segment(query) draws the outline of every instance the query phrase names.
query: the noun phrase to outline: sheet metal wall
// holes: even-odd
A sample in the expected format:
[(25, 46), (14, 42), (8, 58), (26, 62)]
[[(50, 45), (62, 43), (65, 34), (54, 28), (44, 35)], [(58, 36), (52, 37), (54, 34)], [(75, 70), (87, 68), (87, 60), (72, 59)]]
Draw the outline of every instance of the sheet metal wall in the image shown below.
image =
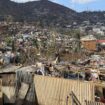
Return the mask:
[(91, 83), (70, 80), (49, 77), (39, 76), (36, 75), (34, 78), (35, 87), (36, 93), (38, 99), (39, 105), (65, 105), (70, 105), (70, 102), (68, 102), (68, 104), (67, 103), (67, 96), (69, 96), (70, 92), (73, 91), (81, 103), (83, 105), (85, 105), (85, 100), (92, 101), (94, 101), (94, 85)]

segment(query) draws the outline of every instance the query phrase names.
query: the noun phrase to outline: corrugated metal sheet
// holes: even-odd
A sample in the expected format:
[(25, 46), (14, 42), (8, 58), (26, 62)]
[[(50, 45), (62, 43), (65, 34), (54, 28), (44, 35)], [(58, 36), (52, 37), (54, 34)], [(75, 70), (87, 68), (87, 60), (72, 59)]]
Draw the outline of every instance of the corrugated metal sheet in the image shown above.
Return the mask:
[(17, 66), (9, 65), (7, 67), (0, 69), (0, 74), (5, 73), (15, 73), (17, 69), (21, 68), (21, 66)]
[(105, 105), (104, 103), (97, 102), (87, 101), (86, 100), (86, 105)]
[[(82, 105), (85, 105), (85, 100), (94, 101), (94, 85), (92, 83), (84, 82), (77, 81), (73, 80), (69, 80), (58, 78), (47, 77), (41, 76), (36, 75), (34, 78), (35, 88), (37, 97), (39, 104), (40, 105), (67, 105), (66, 102), (67, 104), (66, 100), (67, 100), (67, 96), (69, 96), (70, 92), (73, 91)], [(70, 101), (68, 104), (69, 105), (70, 105)]]

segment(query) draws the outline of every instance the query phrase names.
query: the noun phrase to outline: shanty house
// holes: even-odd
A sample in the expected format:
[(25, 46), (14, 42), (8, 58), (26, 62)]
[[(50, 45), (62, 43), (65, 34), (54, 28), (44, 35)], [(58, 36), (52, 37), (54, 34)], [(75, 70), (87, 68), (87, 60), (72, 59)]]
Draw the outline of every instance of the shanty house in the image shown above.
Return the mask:
[(83, 47), (84, 48), (90, 51), (92, 51), (96, 50), (97, 45), (97, 41), (95, 37), (92, 35), (87, 35), (89, 36), (85, 36), (81, 38), (81, 42)]

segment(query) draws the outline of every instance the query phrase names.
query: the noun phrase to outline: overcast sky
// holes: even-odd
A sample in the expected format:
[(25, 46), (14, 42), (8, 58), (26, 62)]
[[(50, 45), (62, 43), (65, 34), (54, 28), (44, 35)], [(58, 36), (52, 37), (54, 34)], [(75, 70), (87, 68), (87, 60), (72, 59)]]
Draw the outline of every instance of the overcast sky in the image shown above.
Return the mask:
[[(58, 3), (73, 9), (80, 12), (83, 11), (89, 10), (93, 11), (96, 10), (97, 11), (102, 10), (103, 11), (104, 10), (105, 12), (105, 0), (49, 0), (57, 3)], [(21, 2), (34, 1), (39, 1), (37, 0), (13, 0), (11, 1)]]

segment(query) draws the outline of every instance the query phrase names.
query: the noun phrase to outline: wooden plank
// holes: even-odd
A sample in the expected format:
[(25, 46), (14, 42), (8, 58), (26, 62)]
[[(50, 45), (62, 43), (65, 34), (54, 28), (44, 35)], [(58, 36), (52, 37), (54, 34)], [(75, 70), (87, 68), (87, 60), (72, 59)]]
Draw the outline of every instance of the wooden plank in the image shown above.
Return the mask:
[(23, 105), (25, 97), (26, 97), (29, 87), (29, 85), (25, 83), (21, 83), (21, 87), (20, 87), (18, 95), (16, 100), (15, 105)]
[(3, 98), (2, 85), (2, 80), (0, 78), (0, 105), (3, 105)]
[(18, 98), (20, 99), (24, 99), (28, 91), (29, 87), (29, 85), (25, 83), (21, 83), (21, 88), (19, 89)]

